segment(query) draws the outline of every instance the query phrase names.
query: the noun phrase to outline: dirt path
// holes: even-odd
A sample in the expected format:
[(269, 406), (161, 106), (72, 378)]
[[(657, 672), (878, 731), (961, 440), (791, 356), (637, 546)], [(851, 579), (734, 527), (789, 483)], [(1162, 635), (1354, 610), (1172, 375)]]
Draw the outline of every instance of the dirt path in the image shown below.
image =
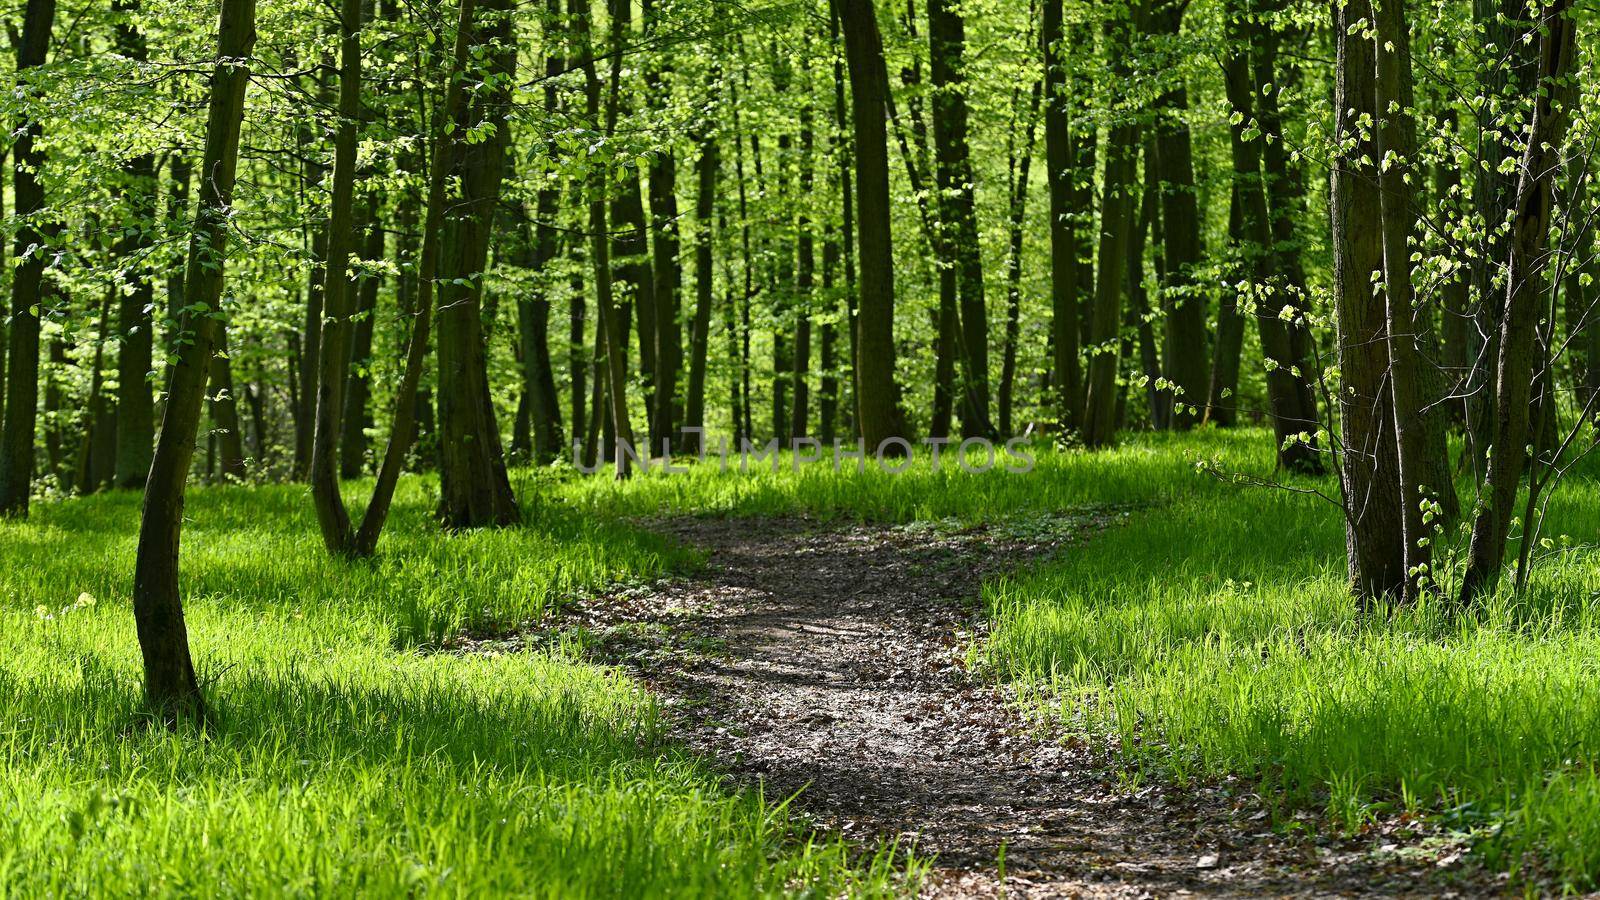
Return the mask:
[(706, 569), (694, 578), (605, 597), (579, 606), (566, 621), (593, 631), (597, 656), (629, 666), (661, 695), (684, 742), (713, 758), (739, 784), (763, 782), (769, 799), (799, 793), (796, 805), (823, 826), (867, 847), (895, 837), (937, 860), (924, 896), (998, 896), (1003, 892), (996, 864), (1005, 846), (1005, 893), (1012, 897), (1139, 897), (1194, 893), (1225, 896), (1428, 895), (1489, 893), (1500, 883), (1425, 852), (1374, 852), (1385, 838), (1338, 842), (1274, 834), (1258, 802), (1240, 785), (1126, 788), (1113, 761), (1079, 742), (1053, 740), (1023, 719), (1002, 689), (968, 673), (963, 656), (982, 620), (977, 600), (982, 578), (1061, 551), (1116, 518), (1113, 512), (1059, 517), (1021, 532), (825, 526), (803, 520), (674, 519), (653, 526), (709, 553)]

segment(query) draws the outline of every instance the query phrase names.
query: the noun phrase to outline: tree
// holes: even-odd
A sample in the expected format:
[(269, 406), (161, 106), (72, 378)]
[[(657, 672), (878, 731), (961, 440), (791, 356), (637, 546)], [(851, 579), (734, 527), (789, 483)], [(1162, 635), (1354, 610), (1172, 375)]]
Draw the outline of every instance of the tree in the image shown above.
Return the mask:
[(1071, 127), (1066, 69), (1067, 64), (1062, 0), (1044, 0), (1041, 36), (1045, 70), (1044, 80), (1047, 183), (1049, 187), (1053, 366), (1062, 427), (1071, 430), (1081, 426), (1083, 419), (1079, 333), (1079, 298), (1083, 292), (1080, 249), (1077, 231), (1074, 180), (1077, 176), (1082, 139)]
[(968, 115), (964, 66), (965, 22), (958, 8), (943, 0), (927, 0), (931, 82), (933, 90), (932, 115), (935, 172), (939, 201), (938, 224), (948, 256), (944, 264), (954, 266), (959, 299), (959, 325), (954, 335), (962, 370), (960, 390), (963, 434), (968, 437), (993, 437), (994, 429), (990, 416), (988, 328), (984, 278), (978, 230), (973, 174), (968, 143)]
[(461, 184), (459, 200), (448, 207), (444, 218), (439, 269), (437, 354), (439, 371), (440, 491), (439, 519), (449, 528), (511, 525), (521, 518), (509, 481), (488, 380), (481, 312), (490, 237), (499, 199), (505, 153), (509, 138), (507, 122), (517, 51), (513, 5), (509, 0), (484, 0), (469, 24), (474, 42), (484, 55), (481, 85), (469, 107), (464, 145), (455, 156), (455, 173)]
[[(1136, 224), (1134, 189), (1140, 143), (1140, 123), (1127, 115), (1111, 125), (1102, 180), (1101, 219), (1095, 294), (1090, 320), (1087, 351), (1090, 356), (1081, 433), (1086, 447), (1106, 447), (1114, 441), (1117, 424), (1117, 377), (1120, 355), (1119, 333), (1123, 317), (1124, 277), (1128, 267), (1130, 240)], [(1133, 23), (1115, 13), (1105, 24), (1113, 73), (1125, 77)]]
[(873, 0), (839, 0), (840, 18), (850, 78), (856, 166), (856, 195), (860, 204), (857, 236), (860, 277), (858, 327), (857, 413), (863, 440), (868, 450), (884, 447), (889, 438), (904, 438), (904, 423), (895, 371), (894, 320), (894, 288), (886, 118), (887, 74)]
[(354, 533), (340, 490), (338, 448), (349, 363), (354, 302), (349, 259), (355, 248), (354, 194), (356, 158), (361, 110), (361, 46), (362, 0), (341, 0), (339, 16), (341, 43), (339, 81), (339, 119), (335, 141), (335, 154), (323, 296), (325, 319), (321, 332), (320, 362), (312, 453), (309, 472), (310, 485), (324, 543), (330, 553), (343, 556), (352, 550)]
[(1342, 454), (1342, 489), (1346, 523), (1347, 560), (1352, 592), (1364, 602), (1403, 595), (1405, 582), (1404, 534), (1392, 396), (1387, 379), (1389, 357), (1385, 331), (1388, 316), (1385, 304), (1374, 296), (1373, 285), (1383, 278), (1384, 250), (1381, 228), (1382, 206), (1375, 161), (1379, 158), (1371, 125), (1378, 115), (1374, 86), (1376, 63), (1373, 41), (1366, 23), (1371, 21), (1371, 6), (1362, 0), (1335, 5), (1334, 31), (1337, 47), (1334, 106), (1337, 113), (1331, 203)]
[(192, 662), (178, 580), (179, 552), (185, 490), (210, 367), (222, 324), (220, 305), (230, 229), (228, 220), (236, 174), (244, 103), (255, 36), (255, 0), (222, 0), (218, 25), (217, 60), (212, 71), (208, 119), (198, 201), (186, 264), (185, 305), (179, 324), (183, 337), (169, 375), (167, 401), (146, 488), (135, 566), (133, 601), (135, 621), (144, 664), (146, 698), (157, 715), (169, 722), (203, 719), (205, 706)]
[(1539, 7), (1538, 68), (1539, 89), (1527, 130), (1527, 144), (1519, 165), (1507, 269), (1506, 297), (1499, 335), (1495, 374), (1495, 415), (1484, 494), (1474, 514), (1468, 564), (1461, 583), (1459, 599), (1463, 606), (1472, 604), (1495, 587), (1502, 569), (1518, 492), (1528, 459), (1527, 443), (1535, 425), (1530, 416), (1530, 402), (1538, 354), (1538, 335), (1546, 286), (1547, 247), (1559, 150), (1570, 118), (1571, 86), (1568, 80), (1573, 62), (1575, 28), (1571, 0), (1552, 0)]
[[(116, 452), (114, 482), (118, 488), (143, 489), (153, 453), (154, 405), (148, 377), (153, 367), (154, 299), (153, 274), (144, 258), (149, 250), (157, 196), (154, 155), (144, 152), (123, 166), (123, 187), (129, 224), (114, 252), (125, 267), (132, 284), (121, 285), (118, 292), (118, 389), (116, 401)], [(148, 54), (145, 37), (127, 18), (139, 8), (139, 0), (113, 0), (113, 10), (121, 15), (115, 26), (117, 52), (135, 64), (147, 63)]]
[[(32, 487), (39, 378), (40, 315), (44, 297), (41, 287), (47, 262), (47, 241), (59, 231), (58, 223), (37, 221), (46, 204), (40, 174), (46, 158), (38, 143), (42, 131), (36, 118), (29, 116), (18, 124), (12, 148), (14, 208), (22, 223), (15, 237), (16, 266), (12, 283), (8, 348), (9, 365), (4, 408), (4, 426), (0, 438), (0, 516), (27, 516)], [(24, 80), (46, 62), (55, 12), (55, 0), (28, 0), (17, 58), (18, 80)]]
[(401, 381), (395, 393), (391, 432), (381, 461), (373, 492), (354, 541), (353, 556), (372, 556), (386, 522), (398, 482), (416, 434), (419, 409), (425, 408), (419, 401), (418, 388), (427, 359), (449, 183), (466, 136), (468, 113), (467, 69), (474, 44), (473, 22), (476, 18), (476, 0), (461, 0), (458, 7), (457, 27), (444, 98), (432, 138), (432, 155), (426, 194), (422, 238), (415, 279), (416, 295), (409, 307), (413, 318), (407, 338)]

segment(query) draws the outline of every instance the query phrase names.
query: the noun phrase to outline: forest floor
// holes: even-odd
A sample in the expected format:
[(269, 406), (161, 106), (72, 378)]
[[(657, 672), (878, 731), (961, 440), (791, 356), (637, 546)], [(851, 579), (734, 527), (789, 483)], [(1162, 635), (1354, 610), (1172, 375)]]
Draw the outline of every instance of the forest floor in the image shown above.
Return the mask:
[(1506, 892), (1508, 883), (1476, 867), (1458, 843), (1418, 827), (1377, 827), (1356, 838), (1316, 825), (1313, 812), (1274, 816), (1248, 780), (1175, 783), (1131, 773), (1104, 740), (1076, 736), (1026, 713), (1009, 689), (971, 670), (970, 651), (986, 626), (980, 591), (985, 580), (1064, 553), (1127, 514), (1114, 508), (1093, 508), (1008, 527), (923, 523), (898, 527), (830, 524), (799, 517), (664, 519), (645, 524), (707, 554), (706, 564), (691, 576), (609, 593), (568, 608), (553, 627), (567, 640), (576, 634), (593, 659), (625, 666), (660, 697), (677, 738), (708, 758), (738, 787), (759, 786), (771, 803), (788, 798), (819, 827), (866, 849), (893, 843), (933, 862), (922, 895), (941, 897), (1130, 897), (1192, 893), (1216, 896), (1480, 895)]

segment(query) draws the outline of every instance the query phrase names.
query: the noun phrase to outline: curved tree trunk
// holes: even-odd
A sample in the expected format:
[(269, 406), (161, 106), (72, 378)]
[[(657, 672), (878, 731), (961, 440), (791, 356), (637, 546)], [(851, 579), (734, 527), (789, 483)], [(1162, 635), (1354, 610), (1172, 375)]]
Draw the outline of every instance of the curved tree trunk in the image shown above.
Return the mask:
[(362, 0), (342, 0), (340, 8), (341, 55), (338, 115), (324, 287), (324, 323), (322, 329), (312, 451), (309, 472), (310, 486), (324, 543), (330, 554), (345, 555), (352, 549), (354, 533), (340, 489), (338, 442), (341, 434), (344, 398), (349, 369), (354, 288), (349, 269), (349, 257), (355, 249), (354, 183), (360, 116), (361, 60), (360, 39)]
[(186, 306), (179, 327), (190, 339), (181, 343), (170, 373), (167, 403), (146, 489), (135, 565), (133, 607), (144, 666), (146, 698), (159, 716), (168, 721), (203, 718), (205, 706), (192, 664), (178, 580), (179, 551), (186, 481), (192, 459), (211, 360), (221, 325), (219, 309), (229, 234), (227, 210), (232, 201), (250, 59), (255, 41), (255, 0), (223, 0), (219, 25), (218, 60), (212, 72), (210, 104), (197, 210), (186, 265)]

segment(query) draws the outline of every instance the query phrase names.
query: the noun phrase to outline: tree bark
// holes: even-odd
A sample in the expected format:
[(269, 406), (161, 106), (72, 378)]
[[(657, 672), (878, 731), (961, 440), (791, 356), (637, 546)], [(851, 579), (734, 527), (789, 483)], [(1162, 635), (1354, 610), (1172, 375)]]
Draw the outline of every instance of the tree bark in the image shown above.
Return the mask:
[(1519, 168), (1507, 269), (1506, 297), (1500, 330), (1495, 385), (1495, 414), (1487, 475), (1472, 527), (1468, 564), (1460, 589), (1460, 604), (1471, 605), (1495, 588), (1501, 573), (1517, 495), (1528, 459), (1527, 447), (1531, 432), (1530, 402), (1535, 375), (1542, 302), (1546, 294), (1547, 242), (1554, 197), (1554, 180), (1570, 114), (1571, 87), (1567, 82), (1572, 66), (1576, 27), (1571, 17), (1572, 0), (1551, 0), (1540, 7), (1537, 72), (1540, 88), (1527, 131), (1527, 144)]
[[(1124, 286), (1131, 237), (1136, 220), (1134, 189), (1140, 143), (1140, 127), (1136, 122), (1122, 121), (1112, 126), (1104, 165), (1095, 297), (1089, 327), (1088, 351), (1090, 360), (1086, 389), (1082, 433), (1084, 444), (1090, 448), (1106, 447), (1115, 442), (1117, 385)], [(1106, 35), (1115, 75), (1126, 77), (1132, 22), (1114, 18), (1106, 22)]]
[[(340, 477), (350, 479), (358, 477), (366, 470), (368, 446), (367, 429), (373, 424), (370, 409), (372, 371), (374, 366), (372, 349), (378, 296), (382, 278), (375, 272), (369, 272), (355, 284), (358, 300), (355, 310), (354, 334), (344, 403), (340, 441)], [(377, 198), (372, 201), (367, 214), (368, 227), (362, 256), (368, 260), (382, 260), (385, 252), (385, 235), (379, 215)]]
[(987, 312), (984, 276), (977, 221), (973, 171), (968, 143), (968, 111), (965, 94), (965, 23), (960, 11), (945, 0), (927, 0), (931, 82), (933, 88), (932, 121), (936, 182), (939, 188), (939, 224), (949, 256), (947, 263), (955, 266), (959, 303), (956, 355), (961, 364), (962, 431), (965, 437), (994, 437), (995, 431), (991, 418)]
[(1258, 13), (1246, 3), (1230, 11), (1229, 36), (1233, 49), (1224, 66), (1226, 93), (1234, 111), (1230, 125), (1234, 178), (1240, 209), (1242, 239), (1238, 248), (1254, 299), (1254, 310), (1267, 367), (1267, 385), (1279, 465), (1290, 471), (1315, 474), (1322, 471), (1321, 458), (1314, 441), (1320, 425), (1311, 383), (1312, 365), (1302, 333), (1307, 327), (1302, 299), (1295, 286), (1282, 284), (1275, 275), (1278, 271), (1261, 162), (1261, 137), (1249, 135), (1249, 130), (1261, 131), (1253, 101), (1255, 58), (1260, 54), (1258, 28), (1252, 21)]
[(440, 519), (449, 528), (508, 526), (521, 520), (509, 480), (488, 379), (482, 308), (489, 245), (499, 201), (505, 155), (509, 140), (507, 117), (517, 53), (513, 0), (484, 0), (469, 26), (475, 43), (483, 50), (482, 84), (468, 108), (467, 131), (456, 157), (461, 197), (446, 210), (441, 247), (438, 291), (439, 443), (441, 480)]
[[(720, 162), (719, 143), (712, 123), (708, 117), (697, 125), (696, 143), (699, 149), (696, 167), (698, 190), (696, 201), (695, 260), (696, 303), (691, 326), (688, 389), (684, 425), (688, 428), (705, 428), (705, 394), (709, 344), (709, 329), (714, 296), (714, 230)], [(697, 453), (705, 449), (704, 433), (692, 437), (687, 451)], [(714, 65), (708, 80), (708, 89), (714, 93), (720, 78), (720, 68)]]
[[(22, 121), (17, 127), (12, 148), (14, 164), (13, 192), (15, 213), (22, 223), (15, 238), (15, 257), (19, 261), (13, 272), (8, 349), (9, 360), (3, 432), (0, 436), (0, 516), (27, 516), (34, 470), (34, 449), (39, 383), (41, 285), (47, 257), (46, 240), (60, 229), (55, 223), (42, 225), (35, 220), (44, 207), (44, 188), (39, 176), (46, 157), (37, 144), (42, 132), (38, 121)], [(28, 71), (45, 64), (55, 12), (55, 0), (28, 0), (17, 61), (18, 79), (26, 81)]]
[(1083, 292), (1080, 240), (1077, 234), (1077, 217), (1082, 212), (1075, 204), (1074, 180), (1078, 177), (1079, 145), (1083, 138), (1073, 132), (1069, 111), (1068, 80), (1066, 76), (1067, 47), (1063, 27), (1063, 0), (1044, 0), (1041, 38), (1044, 57), (1044, 79), (1047, 182), (1049, 186), (1050, 216), (1053, 377), (1057, 392), (1061, 427), (1070, 431), (1082, 427), (1084, 414), (1082, 388), (1079, 303)]
[(419, 413), (428, 409), (421, 399), (418, 388), (427, 359), (448, 189), (467, 123), (467, 90), (463, 83), (473, 44), (473, 24), (476, 14), (476, 0), (460, 0), (457, 28), (444, 101), (435, 122), (420, 248), (415, 276), (415, 295), (410, 312), (414, 319), (410, 326), (401, 381), (394, 396), (393, 422), (370, 500), (355, 537), (353, 555), (365, 557), (374, 553), (392, 505), (393, 495), (417, 431)]
[(1378, 118), (1374, 91), (1375, 51), (1363, 23), (1371, 20), (1369, 3), (1354, 0), (1333, 8), (1337, 58), (1334, 106), (1339, 112), (1335, 137), (1340, 149), (1333, 162), (1331, 213), (1338, 362), (1341, 374), (1340, 409), (1342, 457), (1342, 497), (1346, 522), (1347, 565), (1352, 591), (1363, 604), (1403, 595), (1405, 583), (1404, 531), (1392, 397), (1388, 383), (1389, 353), (1385, 338), (1386, 308), (1374, 295), (1373, 286), (1383, 275), (1382, 207), (1376, 162), (1379, 157), (1370, 123)]
[(228, 212), (232, 199), (249, 66), (255, 39), (255, 0), (222, 0), (218, 34), (218, 59), (213, 70), (199, 197), (186, 266), (186, 304), (179, 328), (190, 338), (180, 344), (169, 378), (168, 398), (147, 484), (135, 565), (133, 607), (144, 666), (146, 698), (157, 715), (168, 722), (203, 719), (206, 709), (191, 659), (178, 580), (179, 553), (186, 482), (194, 449), (210, 364), (221, 322), (219, 309), (229, 233)]
[(1404, 598), (1417, 600), (1431, 582), (1432, 547), (1430, 522), (1424, 519), (1423, 503), (1436, 495), (1441, 486), (1433, 481), (1440, 467), (1429, 464), (1424, 403), (1422, 375), (1424, 365), (1417, 344), (1410, 251), (1411, 238), (1416, 226), (1417, 199), (1411, 182), (1416, 155), (1415, 128), (1409, 112), (1411, 74), (1406, 21), (1402, 0), (1379, 0), (1371, 5), (1375, 27), (1375, 107), (1381, 116), (1375, 125), (1377, 157), (1383, 161), (1379, 173), (1387, 341), (1394, 422), (1406, 578)]
[[(118, 293), (118, 387), (116, 403), (116, 450), (114, 484), (119, 488), (143, 489), (153, 453), (154, 425), (154, 402), (149, 375), (153, 366), (153, 275), (144, 259), (149, 250), (156, 205), (155, 158), (145, 153), (129, 161), (122, 170), (122, 189), (130, 225), (114, 250), (130, 283), (120, 286)], [(143, 64), (148, 58), (145, 38), (126, 17), (118, 20), (114, 31), (117, 52), (132, 62)], [(137, 12), (140, 0), (113, 0), (113, 12), (125, 17)]]
[(893, 267), (886, 118), (887, 74), (873, 0), (840, 0), (840, 15), (852, 91), (852, 112), (856, 161), (856, 191), (860, 205), (858, 240), (860, 275), (857, 416), (867, 450), (875, 450), (890, 438), (906, 438), (895, 372), (894, 315), (895, 293)]
[(1031, 90), (1025, 117), (1024, 136), (1021, 143), (1020, 160), (1012, 139), (1008, 136), (1008, 212), (1007, 299), (1001, 376), (998, 391), (999, 436), (1008, 437), (1014, 435), (1013, 418), (1014, 396), (1020, 328), (1022, 285), (1022, 268), (1027, 204), (1038, 114), (1043, 92), (1043, 81), (1036, 81)]
[[(622, 447), (636, 448), (627, 402), (626, 354), (627, 322), (620, 320), (612, 292), (610, 246), (606, 238), (608, 231), (606, 199), (612, 186), (610, 166), (600, 164), (592, 167), (590, 208), (591, 253), (595, 274), (599, 337), (603, 341), (605, 355), (604, 366), (610, 417), (617, 445), (609, 448), (614, 454), (615, 475), (620, 480), (631, 476), (629, 454)], [(580, 36), (580, 55), (585, 60), (586, 108), (591, 120), (598, 119), (600, 111), (600, 84), (590, 49), (588, 0), (573, 0), (572, 8)], [(619, 23), (614, 18), (612, 32), (612, 61), (605, 129), (607, 137), (615, 132), (618, 113), (617, 94), (620, 88), (622, 33)], [(650, 289), (648, 281), (641, 281), (641, 288)], [(613, 2), (613, 16), (621, 12)], [(636, 172), (631, 178), (636, 188)]]
[[(1162, 370), (1172, 386), (1163, 402), (1170, 407), (1169, 427), (1184, 431), (1200, 421), (1208, 399), (1209, 377), (1207, 303), (1195, 270), (1203, 257), (1191, 135), (1186, 119), (1189, 106), (1187, 87), (1181, 82), (1156, 100), (1162, 117), (1153, 145), (1159, 179), (1162, 244), (1166, 272), (1160, 302), (1166, 320), (1162, 348)], [(1152, 29), (1159, 33), (1178, 35), (1187, 5), (1186, 0), (1173, 0), (1157, 7), (1152, 14)]]
[(341, 0), (339, 17), (341, 38), (338, 117), (323, 291), (324, 321), (321, 331), (312, 452), (309, 471), (310, 487), (324, 544), (330, 554), (345, 556), (352, 550), (354, 535), (350, 517), (343, 501), (339, 479), (338, 441), (342, 430), (343, 405), (349, 367), (354, 300), (349, 258), (356, 247), (354, 197), (356, 154), (359, 138), (361, 98), (361, 52), (360, 41), (362, 0)]

